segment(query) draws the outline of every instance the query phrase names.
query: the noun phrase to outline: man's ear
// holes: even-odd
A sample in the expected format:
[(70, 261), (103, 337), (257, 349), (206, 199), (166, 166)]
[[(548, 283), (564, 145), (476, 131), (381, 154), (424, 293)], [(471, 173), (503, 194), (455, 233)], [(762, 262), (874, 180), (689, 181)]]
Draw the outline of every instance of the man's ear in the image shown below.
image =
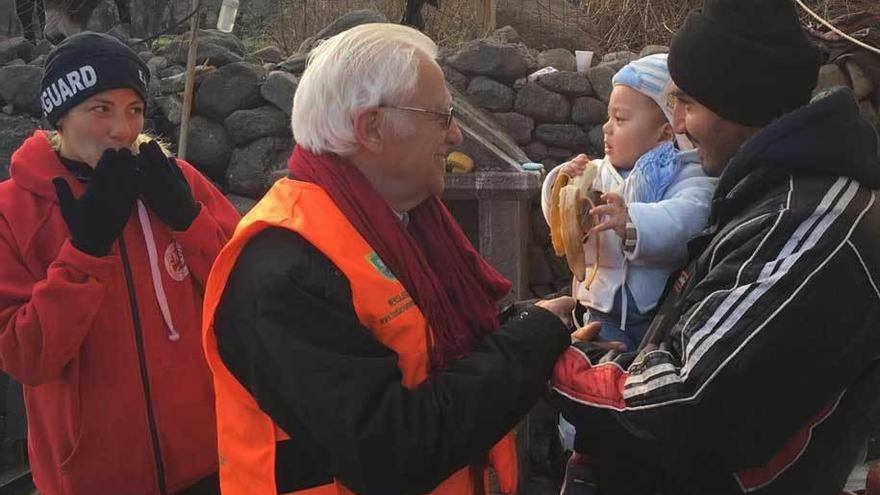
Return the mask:
[(382, 115), (379, 108), (361, 109), (356, 113), (353, 120), (353, 127), (355, 140), (364, 148), (374, 153), (381, 153), (384, 144), (385, 130), (382, 125)]

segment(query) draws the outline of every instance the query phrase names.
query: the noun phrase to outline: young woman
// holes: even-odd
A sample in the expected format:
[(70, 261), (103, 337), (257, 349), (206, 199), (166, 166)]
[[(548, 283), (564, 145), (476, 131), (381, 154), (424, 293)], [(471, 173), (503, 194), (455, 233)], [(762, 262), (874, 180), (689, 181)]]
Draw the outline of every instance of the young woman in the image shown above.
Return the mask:
[(44, 495), (209, 493), (216, 488), (217, 459), (212, 385), (200, 345), (202, 293), (212, 261), (231, 233), (239, 217), (228, 201), (188, 163), (167, 157), (159, 145), (141, 133), (149, 76), (147, 67), (132, 50), (108, 35), (86, 32), (69, 38), (49, 54), (42, 83), (41, 102), (52, 132), (37, 131), (13, 154), (9, 179), (0, 186), (0, 368), (25, 385), (30, 461), (36, 486)]

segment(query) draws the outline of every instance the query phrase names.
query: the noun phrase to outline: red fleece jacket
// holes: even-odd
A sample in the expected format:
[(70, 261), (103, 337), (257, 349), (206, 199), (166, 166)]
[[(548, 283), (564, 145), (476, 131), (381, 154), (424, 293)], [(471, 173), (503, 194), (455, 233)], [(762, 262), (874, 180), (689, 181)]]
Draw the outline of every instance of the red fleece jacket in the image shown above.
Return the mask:
[(174, 233), (150, 212), (149, 221), (157, 256), (158, 270), (179, 340), (171, 341), (156, 295), (144, 232), (136, 210), (109, 255), (95, 258), (72, 246), (51, 181), (56, 176), (66, 177), (76, 196), (85, 190), (60, 162), (43, 131), (35, 132), (12, 156), (9, 179), (0, 186), (0, 368), (24, 385), (28, 420), (30, 461), (36, 485), (44, 495), (85, 495), (119, 493), (137, 495), (158, 494), (161, 476), (170, 494), (184, 488), (217, 469), (214, 403), (211, 379), (200, 346), (201, 311), (204, 284), (215, 256), (231, 234), (239, 218), (231, 204), (189, 164), (178, 161), (201, 209), (188, 231)]

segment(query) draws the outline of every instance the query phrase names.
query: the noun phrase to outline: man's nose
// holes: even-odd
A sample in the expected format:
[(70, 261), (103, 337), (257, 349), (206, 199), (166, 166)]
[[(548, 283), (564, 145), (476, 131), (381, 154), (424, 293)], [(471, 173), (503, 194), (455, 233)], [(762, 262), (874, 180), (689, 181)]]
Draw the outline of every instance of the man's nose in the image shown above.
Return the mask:
[(456, 120), (453, 119), (446, 133), (446, 140), (447, 144), (454, 145), (460, 144), (463, 139), (461, 130)]
[(686, 130), (683, 105), (677, 101), (673, 108), (672, 123), (673, 129), (676, 134), (685, 134)]

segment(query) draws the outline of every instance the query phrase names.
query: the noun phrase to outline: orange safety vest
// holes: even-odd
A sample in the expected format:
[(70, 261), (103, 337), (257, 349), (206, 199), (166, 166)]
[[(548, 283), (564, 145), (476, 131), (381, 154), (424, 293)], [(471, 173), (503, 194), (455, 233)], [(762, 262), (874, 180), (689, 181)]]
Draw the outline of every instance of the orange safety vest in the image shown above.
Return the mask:
[[(277, 495), (275, 472), (275, 443), (289, 438), (258, 405), (256, 401), (226, 368), (219, 355), (213, 329), (215, 312), (237, 257), (250, 239), (266, 228), (281, 227), (295, 231), (330, 259), (350, 282), (353, 306), (360, 321), (384, 345), (396, 352), (405, 387), (412, 389), (428, 377), (428, 354), (426, 342), (426, 319), (400, 283), (322, 189), (316, 185), (284, 178), (278, 181), (265, 196), (240, 222), (234, 235), (216, 259), (205, 290), (203, 343), (215, 385), (221, 492), (225, 495)], [(515, 493), (517, 480), (516, 449), (513, 434), (509, 433), (489, 451), (488, 460), (495, 469), (501, 490), (509, 494)], [(467, 495), (475, 492), (470, 468), (465, 467), (448, 478), (433, 491), (433, 495)], [(333, 495), (354, 494), (337, 480), (329, 484), (295, 492), (307, 495)], [(484, 470), (482, 474), (484, 487), (488, 478)]]

